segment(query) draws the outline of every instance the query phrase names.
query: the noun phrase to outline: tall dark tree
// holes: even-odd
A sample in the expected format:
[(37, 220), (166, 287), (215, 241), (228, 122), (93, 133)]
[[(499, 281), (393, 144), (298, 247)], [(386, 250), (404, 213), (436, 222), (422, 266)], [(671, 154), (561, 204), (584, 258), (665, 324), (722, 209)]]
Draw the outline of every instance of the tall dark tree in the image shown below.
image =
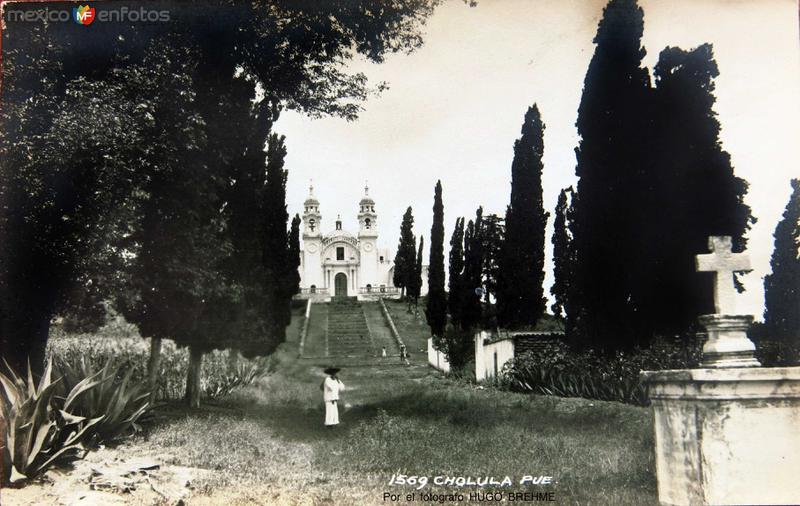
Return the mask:
[(461, 329), (470, 333), (475, 330), (482, 321), (483, 313), (482, 309), (483, 271), (484, 261), (483, 238), (483, 208), (479, 207), (474, 221), (470, 220), (467, 225), (464, 237), (464, 269), (461, 284)]
[(553, 237), (552, 235), (553, 253), (554, 283), (551, 289), (554, 299), (551, 309), (556, 317), (563, 317), (565, 313), (570, 313), (572, 309), (570, 301), (570, 293), (572, 282), (574, 278), (575, 260), (575, 249), (571, 232), (571, 227), (574, 199), (574, 193), (571, 186), (560, 191), (555, 212)]
[(637, 302), (637, 333), (644, 338), (659, 334), (679, 334), (694, 324), (698, 315), (713, 312), (711, 293), (712, 275), (695, 272), (694, 255), (705, 252), (710, 235), (732, 235), (734, 251), (742, 251), (747, 243), (745, 235), (754, 220), (744, 198), (747, 192), (747, 182), (735, 176), (729, 154), (722, 149), (719, 137), (720, 125), (714, 110), (714, 79), (719, 73), (710, 44), (704, 44), (690, 51), (670, 47), (662, 51), (655, 69), (656, 88), (654, 92), (652, 109), (654, 137), (648, 166), (652, 167), (646, 184), (642, 184), (637, 230), (640, 240), (636, 262), (631, 265), (632, 296)]
[[(96, 274), (104, 268), (85, 270), (88, 265), (100, 265), (109, 258), (106, 237), (126, 221), (124, 199), (136, 179), (123, 161), (142, 143), (147, 106), (134, 110), (123, 79), (113, 79), (105, 86), (92, 79), (73, 81), (69, 63), (72, 44), (64, 40), (54, 43), (53, 24), (9, 23), (4, 29), (0, 151), (0, 268), (0, 353), (13, 369), (23, 373), (29, 360), (35, 374), (42, 369), (51, 318), (59, 312), (81, 306), (95, 308), (98, 297), (91, 296), (88, 306), (80, 300), (88, 283), (93, 280), (92, 288), (101, 288)], [(163, 93), (153, 94), (145, 104), (149, 104), (175, 89), (169, 86)], [(160, 139), (154, 138), (155, 152), (161, 146)], [(102, 104), (96, 101), (97, 96), (104, 96)], [(147, 164), (150, 158), (144, 156), (141, 162)]]
[(269, 331), (265, 345), (257, 354), (262, 355), (271, 353), (285, 339), (286, 315), (286, 307), (290, 302), (291, 295), (287, 296), (285, 276), (290, 268), (289, 248), (288, 213), (286, 207), (286, 190), (287, 172), (284, 167), (284, 160), (286, 155), (285, 138), (272, 133), (268, 139), (266, 173), (266, 184), (264, 194), (264, 219), (262, 260), (265, 276), (264, 288), (266, 301), (263, 310), (267, 315)]
[(404, 214), (401, 225), (399, 243), (394, 262), (393, 282), (394, 286), (400, 288), (402, 294), (407, 294), (408, 287), (413, 284), (412, 277), (414, 276), (416, 263), (416, 239), (413, 233), (413, 226), (414, 220), (411, 207), (409, 206)]
[(431, 329), (431, 333), (434, 338), (442, 338), (447, 320), (447, 301), (445, 289), (444, 254), (444, 217), (441, 182), (437, 181), (435, 188), (433, 211), (433, 222), (431, 230), (431, 241), (429, 257), (428, 286), (428, 291), (426, 313), (426, 319)]
[(448, 308), (451, 320), (454, 326), (460, 327), (462, 315), (464, 256), (464, 217), (457, 218), (453, 233), (451, 237), (449, 257)]
[(422, 282), (422, 268), (423, 266), (422, 257), (424, 245), (424, 237), (421, 235), (414, 265), (414, 270), (410, 280), (411, 282), (408, 287), (409, 305), (413, 304), (416, 308), (421, 292)]
[[(461, 371), (468, 361), (472, 347), (472, 340), (473, 336), (471, 327), (465, 330), (464, 325), (475, 318), (464, 314), (464, 304), (469, 300), (465, 296), (468, 284), (465, 278), (465, 233), (464, 218), (457, 218), (450, 244), (449, 263), (449, 283), (448, 306), (450, 314), (450, 322), (446, 324), (445, 328), (441, 336), (433, 336), (435, 347), (446, 355), (453, 371)], [(474, 229), (474, 224), (470, 223)]]
[(791, 183), (793, 191), (782, 217), (774, 232), (775, 244), (771, 260), (772, 273), (765, 277), (765, 299), (766, 307), (764, 316), (768, 337), (788, 344), (796, 348), (800, 348), (800, 179), (793, 179)]
[[(266, 91), (264, 103), (276, 109), (292, 108), (314, 116), (334, 115), (353, 119), (373, 89), (363, 74), (347, 72), (345, 63), (359, 54), (379, 63), (386, 53), (414, 51), (422, 42), (420, 28), (438, 1), (420, 0), (390, 4), (374, 0), (350, 2), (346, 7), (328, 2), (300, 2), (232, 3), (226, 0), (207, 0), (173, 8), (175, 23), (128, 26), (99, 25), (75, 39), (75, 31), (65, 24), (16, 23), (7, 28), (15, 33), (4, 42), (2, 114), (3, 141), (0, 173), (5, 215), (0, 220), (0, 239), (5, 253), (0, 264), (0, 316), (3, 333), (3, 355), (18, 368), (31, 358), (35, 370), (41, 368), (51, 318), (62, 309), (76, 282), (87, 276), (81, 271), (93, 243), (86, 235), (101, 231), (125, 198), (136, 194), (137, 184), (129, 173), (108, 170), (108, 158), (101, 157), (102, 150), (83, 142), (88, 138), (99, 142), (109, 127), (130, 137), (115, 146), (141, 149), (159, 138), (133, 139), (145, 121), (126, 124), (128, 118), (120, 114), (115, 124), (102, 124), (59, 154), (62, 162), (57, 166), (47, 153), (54, 144), (46, 138), (60, 104), (66, 97), (66, 83), (74, 77), (100, 78), (112, 68), (145, 62), (143, 49), (152, 37), (171, 34), (183, 41), (166, 47), (199, 47), (199, 65), (190, 95), (198, 94), (196, 102), (204, 106), (200, 116), (206, 121), (208, 150), (204, 163), (212, 173), (223, 173), (235, 159), (216, 156), (228, 152), (223, 146), (229, 141), (241, 146), (239, 118), (226, 123), (225, 100), (219, 101), (239, 72)], [(70, 149), (86, 149), (84, 159), (70, 159)], [(76, 104), (99, 106), (96, 95)], [(96, 116), (85, 111), (77, 115), (90, 122)], [(130, 57), (125, 63), (114, 57), (115, 51)], [(144, 108), (131, 110), (131, 116), (149, 112)], [(142, 87), (160, 96), (158, 86)], [(31, 31), (48, 31), (37, 39)], [(89, 47), (96, 57), (85, 58)], [(272, 121), (265, 114), (258, 121)]]
[(302, 221), (298, 213), (292, 220), (289, 234), (287, 262), (285, 266), (284, 283), (283, 285), (284, 289), (283, 296), (285, 310), (283, 322), (284, 326), (288, 326), (291, 320), (291, 300), (293, 296), (300, 292), (300, 276), (299, 272), (300, 260), (300, 228)]
[(586, 75), (576, 124), (581, 141), (576, 149), (578, 182), (573, 235), (577, 251), (575, 282), (576, 310), (567, 315), (581, 345), (605, 349), (631, 347), (637, 339), (633, 322), (635, 314), (631, 290), (632, 265), (639, 253), (637, 247), (641, 230), (635, 218), (640, 211), (642, 171), (648, 166), (645, 154), (649, 148), (647, 121), (648, 116), (649, 80), (648, 71), (640, 65), (646, 51), (640, 46), (643, 29), (643, 11), (634, 0), (611, 0), (605, 8), (594, 41), (596, 47)]
[[(496, 300), (499, 296), (499, 293), (504, 289), (505, 283), (502, 271), (505, 237), (505, 228), (504, 219), (494, 213), (483, 217), (483, 227), (481, 239), (482, 240), (483, 262), (483, 283), (485, 290), (484, 300), (488, 304), (493, 296)], [(512, 277), (515, 273), (510, 273)]]
[[(223, 175), (210, 173), (203, 166), (202, 144), (192, 143), (181, 144), (176, 140), (169, 144), (176, 149), (172, 160), (153, 169), (142, 189), (144, 198), (141, 208), (141, 224), (133, 231), (132, 242), (136, 248), (130, 267), (132, 300), (118, 300), (128, 320), (137, 324), (143, 336), (152, 337), (154, 342), (160, 339), (169, 338), (190, 349), (190, 365), (187, 380), (186, 401), (193, 405), (199, 404), (199, 373), (203, 354), (211, 349), (223, 347), (224, 329), (229, 319), (218, 310), (233, 305), (237, 294), (223, 268), (230, 248), (230, 239), (224, 231), (223, 193), (228, 181)], [(191, 124), (184, 120), (162, 122), (168, 130), (164, 135), (181, 135)], [(202, 140), (202, 122), (196, 120), (195, 125), (200, 131), (197, 135)], [(165, 110), (155, 110), (155, 117), (164, 119)], [(167, 111), (171, 104), (161, 104)]]
[(541, 120), (538, 108), (535, 103), (526, 113), (522, 128), (522, 136), (514, 143), (514, 157), (512, 165), (511, 196), (505, 219), (506, 229), (503, 257), (503, 270), (510, 274), (503, 280), (502, 287), (498, 293), (499, 323), (504, 326), (515, 328), (534, 325), (544, 312), (546, 300), (543, 295), (545, 227), (549, 213), (544, 211), (542, 197), (542, 178), (543, 132), (545, 127)]

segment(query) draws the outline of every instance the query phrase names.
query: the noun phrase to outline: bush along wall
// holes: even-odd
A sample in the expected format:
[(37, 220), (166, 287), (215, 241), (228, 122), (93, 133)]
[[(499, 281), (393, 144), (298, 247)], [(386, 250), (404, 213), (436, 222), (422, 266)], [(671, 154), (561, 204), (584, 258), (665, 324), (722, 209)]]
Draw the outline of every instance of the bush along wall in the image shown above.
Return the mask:
[(565, 343), (552, 343), (535, 353), (524, 354), (507, 363), (503, 371), (503, 385), (514, 391), (621, 402), (642, 406), (649, 405), (646, 387), (638, 378), (641, 370), (653, 370), (695, 368), (700, 364), (702, 346), (701, 342), (688, 345), (676, 343), (661, 343), (646, 349), (635, 349), (630, 352), (618, 352), (612, 356), (601, 355), (591, 350), (579, 353), (571, 352)]

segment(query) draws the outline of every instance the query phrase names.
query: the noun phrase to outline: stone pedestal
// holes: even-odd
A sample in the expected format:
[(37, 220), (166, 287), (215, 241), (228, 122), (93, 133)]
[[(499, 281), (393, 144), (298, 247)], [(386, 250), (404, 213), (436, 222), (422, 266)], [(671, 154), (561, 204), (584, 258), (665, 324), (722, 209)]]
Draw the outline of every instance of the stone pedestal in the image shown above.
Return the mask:
[(717, 368), (740, 367), (757, 367), (761, 364), (754, 357), (755, 347), (753, 343), (747, 336), (747, 331), (753, 320), (751, 315), (729, 315), (711, 314), (699, 316), (699, 322), (707, 329), (708, 338), (703, 348), (703, 367)]
[(643, 378), (648, 384), (655, 415), (656, 467), (660, 503), (667, 505), (800, 504), (800, 381), (800, 367), (784, 368), (718, 368), (704, 369), (642, 372)]

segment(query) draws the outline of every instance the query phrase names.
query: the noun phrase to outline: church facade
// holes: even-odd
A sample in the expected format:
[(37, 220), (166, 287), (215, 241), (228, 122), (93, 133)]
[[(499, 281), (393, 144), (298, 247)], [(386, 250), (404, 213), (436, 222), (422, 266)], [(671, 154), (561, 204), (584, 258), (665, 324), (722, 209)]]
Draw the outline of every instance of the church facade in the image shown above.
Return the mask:
[[(378, 218), (374, 201), (369, 195), (369, 188), (365, 185), (364, 194), (357, 206), (359, 229), (356, 234), (343, 230), (341, 218), (337, 216), (333, 230), (323, 233), (320, 203), (315, 197), (311, 185), (308, 196), (303, 205), (303, 228), (299, 270), (300, 276), (301, 298), (325, 299), (334, 296), (353, 296), (363, 299), (398, 296), (400, 292), (393, 284), (394, 269), (392, 256), (389, 249), (380, 247), (378, 241)], [(427, 272), (423, 272), (423, 294), (427, 287)]]

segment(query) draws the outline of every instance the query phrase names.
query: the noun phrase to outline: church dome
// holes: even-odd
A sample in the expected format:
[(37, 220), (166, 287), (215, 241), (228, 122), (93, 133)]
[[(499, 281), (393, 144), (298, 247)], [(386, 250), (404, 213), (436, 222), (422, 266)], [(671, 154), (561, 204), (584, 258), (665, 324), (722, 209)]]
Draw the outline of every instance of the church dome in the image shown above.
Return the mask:
[(373, 206), (375, 205), (375, 201), (370, 197), (368, 193), (369, 189), (368, 184), (365, 184), (364, 191), (364, 195), (360, 201), (358, 206)]
[(309, 186), (309, 194), (308, 198), (304, 201), (304, 206), (319, 206), (320, 203), (316, 198), (313, 193), (314, 188), (312, 182)]

